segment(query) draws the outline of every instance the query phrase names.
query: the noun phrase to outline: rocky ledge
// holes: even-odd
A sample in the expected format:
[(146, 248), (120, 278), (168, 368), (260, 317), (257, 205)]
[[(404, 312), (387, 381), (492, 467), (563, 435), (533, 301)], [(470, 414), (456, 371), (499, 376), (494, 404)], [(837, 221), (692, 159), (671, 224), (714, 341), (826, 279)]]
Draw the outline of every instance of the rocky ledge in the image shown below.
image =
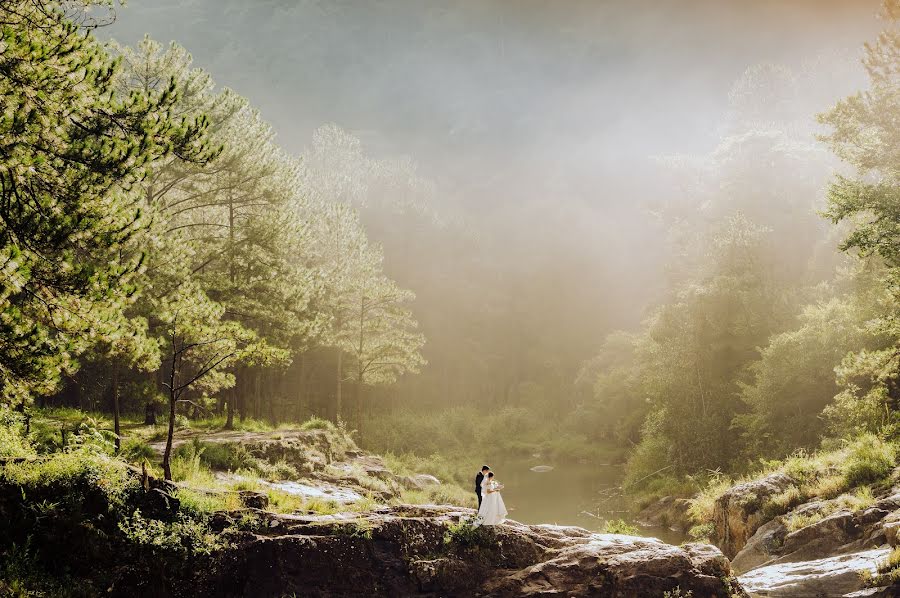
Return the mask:
[[(733, 577), (728, 560), (713, 545), (687, 544), (678, 548), (650, 538), (592, 533), (580, 528), (543, 525), (525, 525), (513, 522), (491, 528), (458, 526), (475, 515), (472, 510), (442, 506), (396, 506), (354, 516), (276, 515), (259, 511), (260, 525), (218, 558), (196, 584), (196, 595), (231, 597), (300, 595), (311, 597), (366, 596), (476, 596), (520, 597), (533, 596), (660, 597), (671, 595), (690, 595), (696, 598), (746, 596)], [(221, 514), (219, 524), (227, 527), (229, 515)]]
[[(900, 595), (900, 586), (866, 587), (865, 580), (900, 542), (900, 484), (888, 483), (876, 489), (870, 505), (854, 510), (843, 497), (811, 500), (797, 505), (780, 515), (772, 515), (766, 508), (767, 501), (790, 489), (797, 482), (783, 473), (774, 473), (759, 479), (734, 486), (717, 499), (715, 511), (715, 541), (730, 558), (743, 583), (752, 596), (804, 598), (837, 597), (876, 597)], [(899, 471), (890, 478), (895, 481), (900, 477)]]

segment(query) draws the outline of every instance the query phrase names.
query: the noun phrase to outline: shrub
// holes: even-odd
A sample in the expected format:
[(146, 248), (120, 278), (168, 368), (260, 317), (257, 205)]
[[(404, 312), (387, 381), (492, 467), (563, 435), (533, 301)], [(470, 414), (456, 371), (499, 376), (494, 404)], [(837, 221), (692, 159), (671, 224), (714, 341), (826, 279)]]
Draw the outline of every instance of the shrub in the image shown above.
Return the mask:
[(333, 423), (326, 419), (314, 416), (300, 425), (300, 430), (322, 430), (335, 431), (336, 427)]
[(639, 531), (637, 527), (621, 519), (607, 520), (604, 525), (604, 532), (610, 534), (619, 534), (635, 536), (639, 534)]
[(197, 484), (204, 484), (211, 485), (214, 480), (211, 472), (201, 460), (205, 447), (195, 438), (191, 443), (184, 444), (174, 451), (171, 466), (172, 476), (175, 481), (182, 481)]
[(263, 460), (255, 460), (254, 468), (256, 469), (260, 476), (270, 481), (293, 480), (298, 478), (299, 474), (295, 467), (286, 461), (282, 459), (274, 463), (270, 463)]
[(157, 454), (149, 444), (142, 439), (138, 438), (127, 438), (121, 447), (120, 456), (127, 461), (134, 463), (140, 463), (146, 461), (152, 461), (157, 458)]
[(140, 489), (140, 481), (132, 475), (123, 462), (100, 455), (96, 455), (87, 450), (73, 450), (62, 453), (57, 453), (44, 460), (18, 463), (9, 463), (0, 469), (0, 481), (21, 487), (24, 497), (38, 499), (51, 497), (55, 500), (67, 500), (69, 496), (73, 502), (82, 501), (85, 490), (98, 489), (113, 507), (122, 507), (134, 493)]
[(488, 547), (496, 543), (493, 531), (489, 527), (477, 525), (471, 520), (462, 520), (455, 524), (450, 524), (444, 535), (444, 541), (445, 545), (453, 545), (461, 547)]
[(715, 531), (715, 525), (712, 523), (703, 523), (705, 524), (694, 525), (689, 531), (689, 536), (695, 541), (699, 541), (709, 543), (711, 538), (713, 538)]
[(818, 512), (807, 514), (796, 514), (788, 517), (785, 522), (787, 529), (791, 532), (798, 530), (821, 521), (824, 517), (823, 513)]
[(895, 450), (893, 445), (880, 439), (872, 434), (864, 434), (849, 447), (847, 456), (841, 467), (847, 486), (851, 487), (877, 482), (887, 478), (895, 466)]
[(806, 499), (805, 494), (795, 485), (790, 485), (787, 489), (780, 493), (769, 498), (763, 505), (763, 514), (766, 519), (770, 519), (786, 513), (796, 506), (803, 503)]
[(159, 520), (144, 518), (137, 509), (133, 514), (119, 523), (119, 530), (132, 542), (158, 550), (178, 554), (207, 554), (228, 546), (221, 536), (212, 532), (205, 521), (183, 516), (178, 517), (175, 522), (164, 522)]

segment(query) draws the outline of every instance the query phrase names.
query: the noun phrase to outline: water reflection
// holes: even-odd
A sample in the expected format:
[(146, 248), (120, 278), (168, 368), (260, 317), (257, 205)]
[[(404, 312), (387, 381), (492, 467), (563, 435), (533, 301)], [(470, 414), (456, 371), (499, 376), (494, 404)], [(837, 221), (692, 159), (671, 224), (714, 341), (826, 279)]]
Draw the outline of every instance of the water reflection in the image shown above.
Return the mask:
[[(504, 484), (503, 497), (512, 519), (529, 524), (548, 523), (562, 525), (574, 525), (601, 532), (606, 521), (612, 519), (622, 519), (632, 523), (634, 514), (628, 499), (616, 490), (621, 483), (624, 473), (622, 466), (604, 464), (564, 463), (543, 462), (536, 459), (501, 459), (490, 463), (498, 481)], [(665, 528), (638, 526), (641, 535), (655, 537), (667, 542), (679, 543), (685, 540), (682, 533)]]

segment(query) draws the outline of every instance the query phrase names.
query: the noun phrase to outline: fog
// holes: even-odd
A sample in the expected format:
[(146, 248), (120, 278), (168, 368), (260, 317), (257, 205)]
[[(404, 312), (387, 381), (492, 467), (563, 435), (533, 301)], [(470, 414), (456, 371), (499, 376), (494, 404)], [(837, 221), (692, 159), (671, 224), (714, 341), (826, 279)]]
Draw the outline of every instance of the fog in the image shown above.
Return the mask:
[[(568, 393), (582, 364), (596, 355), (609, 331), (635, 328), (670, 287), (673, 275), (672, 213), (689, 218), (704, 201), (683, 165), (708, 160), (727, 136), (757, 127), (781, 129), (812, 144), (816, 114), (863, 85), (862, 44), (879, 29), (878, 0), (622, 1), (290, 2), (286, 0), (135, 0), (117, 11), (117, 22), (97, 35), (133, 44), (146, 33), (159, 41), (177, 40), (216, 81), (249, 98), (273, 126), (283, 147), (302, 156), (318, 126), (333, 122), (361, 140), (366, 154), (381, 158), (409, 156), (434, 186), (424, 213), (399, 213), (388, 197), (362, 210), (370, 234), (385, 247), (387, 272), (418, 295), (413, 310), (427, 338), (425, 371), (385, 396), (418, 401), (504, 403), (523, 382), (540, 381), (549, 397)], [(790, 72), (791, 85), (766, 96), (764, 81), (744, 99), (739, 82), (747, 68), (762, 64), (781, 65)], [(772, 181), (793, 173), (767, 173)]]

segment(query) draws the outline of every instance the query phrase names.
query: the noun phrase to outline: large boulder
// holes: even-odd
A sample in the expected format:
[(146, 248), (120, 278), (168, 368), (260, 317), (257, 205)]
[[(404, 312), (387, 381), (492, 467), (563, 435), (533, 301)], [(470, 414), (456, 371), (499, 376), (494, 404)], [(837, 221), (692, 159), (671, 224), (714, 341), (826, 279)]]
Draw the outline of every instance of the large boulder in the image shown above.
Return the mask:
[(715, 502), (714, 522), (717, 544), (728, 558), (734, 557), (743, 547), (760, 526), (769, 520), (763, 509), (765, 502), (770, 498), (783, 492), (794, 484), (794, 480), (786, 474), (777, 472), (759, 479), (736, 485), (720, 496)]
[(779, 518), (765, 524), (758, 528), (754, 534), (732, 560), (732, 566), (736, 572), (742, 573), (761, 566), (777, 558), (780, 554), (788, 531)]
[(864, 571), (874, 572), (878, 563), (890, 552), (886, 547), (872, 550), (807, 561), (775, 564), (761, 567), (740, 576), (739, 579), (744, 588), (754, 597), (780, 598), (804, 598), (839, 597), (865, 591), (865, 585), (860, 574)]

